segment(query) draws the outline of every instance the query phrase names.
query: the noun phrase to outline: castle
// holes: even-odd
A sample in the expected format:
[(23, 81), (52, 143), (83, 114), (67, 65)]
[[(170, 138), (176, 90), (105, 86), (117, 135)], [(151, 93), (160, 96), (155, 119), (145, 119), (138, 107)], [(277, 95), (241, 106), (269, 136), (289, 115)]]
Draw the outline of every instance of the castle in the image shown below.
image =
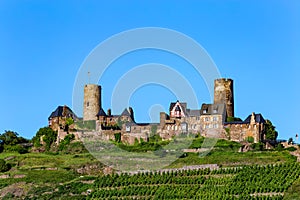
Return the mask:
[[(182, 102), (178, 101), (170, 103), (169, 113), (161, 112), (159, 123), (137, 123), (134, 118), (134, 113), (132, 108), (126, 109), (119, 115), (112, 115), (111, 110), (104, 111), (101, 104), (101, 86), (92, 84), (88, 84), (84, 86), (84, 94), (83, 119), (78, 118), (68, 106), (59, 106), (48, 118), (50, 127), (54, 130), (58, 131), (58, 142), (62, 140), (71, 130), (77, 139), (88, 133), (92, 135), (101, 135), (101, 138), (106, 140), (115, 139), (115, 134), (120, 134), (122, 142), (132, 144), (137, 140), (148, 141), (152, 135), (157, 134), (163, 139), (167, 140), (171, 138), (175, 135), (184, 134), (199, 134), (205, 137), (214, 137), (231, 140), (239, 142), (249, 140), (250, 137), (255, 143), (264, 140), (264, 128), (265, 120), (261, 114), (252, 113), (243, 121), (234, 117), (234, 109), (233, 80), (223, 78), (214, 80), (214, 100), (213, 104), (202, 104), (201, 109), (189, 109), (186, 102)], [(79, 131), (77, 125), (67, 122), (72, 121), (95, 122), (94, 130), (84, 130)]]

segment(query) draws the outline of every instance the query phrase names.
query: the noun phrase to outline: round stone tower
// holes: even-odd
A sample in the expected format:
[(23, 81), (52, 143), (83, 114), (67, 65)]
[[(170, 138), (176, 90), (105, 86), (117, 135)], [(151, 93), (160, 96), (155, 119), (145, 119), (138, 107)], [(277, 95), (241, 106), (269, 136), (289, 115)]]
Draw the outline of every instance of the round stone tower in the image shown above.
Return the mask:
[(89, 84), (84, 86), (84, 96), (83, 115), (83, 119), (84, 121), (91, 120), (97, 120), (97, 115), (101, 108), (101, 86), (93, 84)]
[(232, 79), (222, 78), (220, 79), (216, 79), (214, 83), (214, 104), (225, 103), (226, 105), (226, 109), (227, 117), (234, 117), (234, 100), (233, 85), (233, 81)]

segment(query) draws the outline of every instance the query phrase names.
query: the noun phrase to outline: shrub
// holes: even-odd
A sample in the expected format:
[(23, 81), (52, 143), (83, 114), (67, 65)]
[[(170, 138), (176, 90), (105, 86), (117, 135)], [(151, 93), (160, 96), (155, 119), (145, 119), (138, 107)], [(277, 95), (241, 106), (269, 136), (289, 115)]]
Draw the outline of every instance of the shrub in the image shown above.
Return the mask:
[(5, 162), (5, 160), (1, 159), (0, 160), (0, 172), (5, 172), (9, 170), (10, 169), (10, 165)]
[(115, 140), (115, 142), (120, 143), (121, 141), (121, 133), (116, 133), (114, 134)]
[(258, 151), (262, 151), (264, 148), (264, 144), (261, 142), (257, 143), (255, 143), (251, 145), (251, 148), (254, 150)]
[(284, 150), (286, 150), (290, 151), (290, 152), (298, 150), (294, 147), (289, 147)]
[(284, 148), (282, 144), (280, 143), (276, 145), (275, 150), (278, 151), (282, 151)]
[(59, 145), (59, 149), (60, 151), (65, 150), (66, 150), (67, 146), (69, 145), (71, 141), (75, 139), (75, 135), (73, 134), (69, 134), (65, 136), (64, 140), (61, 141)]
[(37, 135), (32, 138), (32, 141), (35, 147), (39, 147), (41, 146), (40, 141), (40, 139), (43, 135), (43, 140), (45, 143), (46, 150), (49, 151), (51, 146), (56, 140), (57, 136), (57, 132), (53, 131), (50, 127), (43, 127), (45, 128), (40, 128), (38, 132), (35, 134)]
[(249, 135), (246, 139), (246, 141), (250, 143), (254, 143), (254, 138), (250, 136)]

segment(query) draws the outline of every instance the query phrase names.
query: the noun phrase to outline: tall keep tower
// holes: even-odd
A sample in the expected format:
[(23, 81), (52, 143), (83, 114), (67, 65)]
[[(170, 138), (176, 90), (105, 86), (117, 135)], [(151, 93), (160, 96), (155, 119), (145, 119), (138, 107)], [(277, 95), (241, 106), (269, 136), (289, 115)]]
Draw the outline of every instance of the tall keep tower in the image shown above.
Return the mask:
[(101, 108), (101, 86), (99, 85), (92, 84), (88, 84), (84, 86), (84, 96), (83, 115), (83, 119), (84, 121), (91, 120), (97, 120), (97, 115)]
[(227, 117), (234, 117), (234, 100), (233, 85), (233, 81), (232, 79), (222, 78), (220, 79), (216, 79), (214, 82), (214, 104), (225, 103), (226, 105), (226, 109)]

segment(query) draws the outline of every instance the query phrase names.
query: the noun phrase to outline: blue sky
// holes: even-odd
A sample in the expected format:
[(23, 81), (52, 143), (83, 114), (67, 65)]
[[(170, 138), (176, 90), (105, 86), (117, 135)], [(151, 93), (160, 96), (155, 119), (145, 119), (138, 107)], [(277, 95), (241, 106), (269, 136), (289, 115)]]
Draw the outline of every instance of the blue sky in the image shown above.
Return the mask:
[[(24, 1), (2, 0), (0, 4), (0, 90), (1, 94), (0, 103), (0, 132), (7, 130), (13, 130), (30, 139), (39, 128), (47, 125), (47, 119), (51, 112), (59, 105), (67, 105), (72, 106), (72, 95), (74, 82), (78, 71), (83, 61), (98, 44), (114, 34), (130, 29), (145, 27), (160, 27), (172, 29), (183, 33), (191, 37), (204, 47), (214, 61), (223, 76), (234, 79), (235, 99), (235, 115), (244, 119), (252, 112), (262, 113), (264, 117), (271, 120), (279, 132), (279, 138), (289, 138), (300, 132), (298, 124), (300, 111), (298, 87), (300, 83), (299, 75), (300, 69), (300, 5), (299, 1), (169, 1), (110, 1), (106, 3), (99, 1)], [(127, 71), (138, 65), (148, 63), (162, 63), (172, 67), (184, 75), (196, 89), (199, 104), (211, 101), (202, 79), (194, 75), (193, 70), (184, 60), (164, 52), (152, 50), (133, 52), (117, 60), (106, 72), (99, 83), (103, 86), (103, 106), (105, 110), (110, 106), (111, 91), (119, 78)], [(166, 111), (170, 101), (176, 101), (175, 96), (165, 88), (154, 85), (148, 85), (137, 90), (130, 99), (130, 105), (134, 108), (137, 121), (150, 121), (149, 108), (154, 104), (160, 104)]]

